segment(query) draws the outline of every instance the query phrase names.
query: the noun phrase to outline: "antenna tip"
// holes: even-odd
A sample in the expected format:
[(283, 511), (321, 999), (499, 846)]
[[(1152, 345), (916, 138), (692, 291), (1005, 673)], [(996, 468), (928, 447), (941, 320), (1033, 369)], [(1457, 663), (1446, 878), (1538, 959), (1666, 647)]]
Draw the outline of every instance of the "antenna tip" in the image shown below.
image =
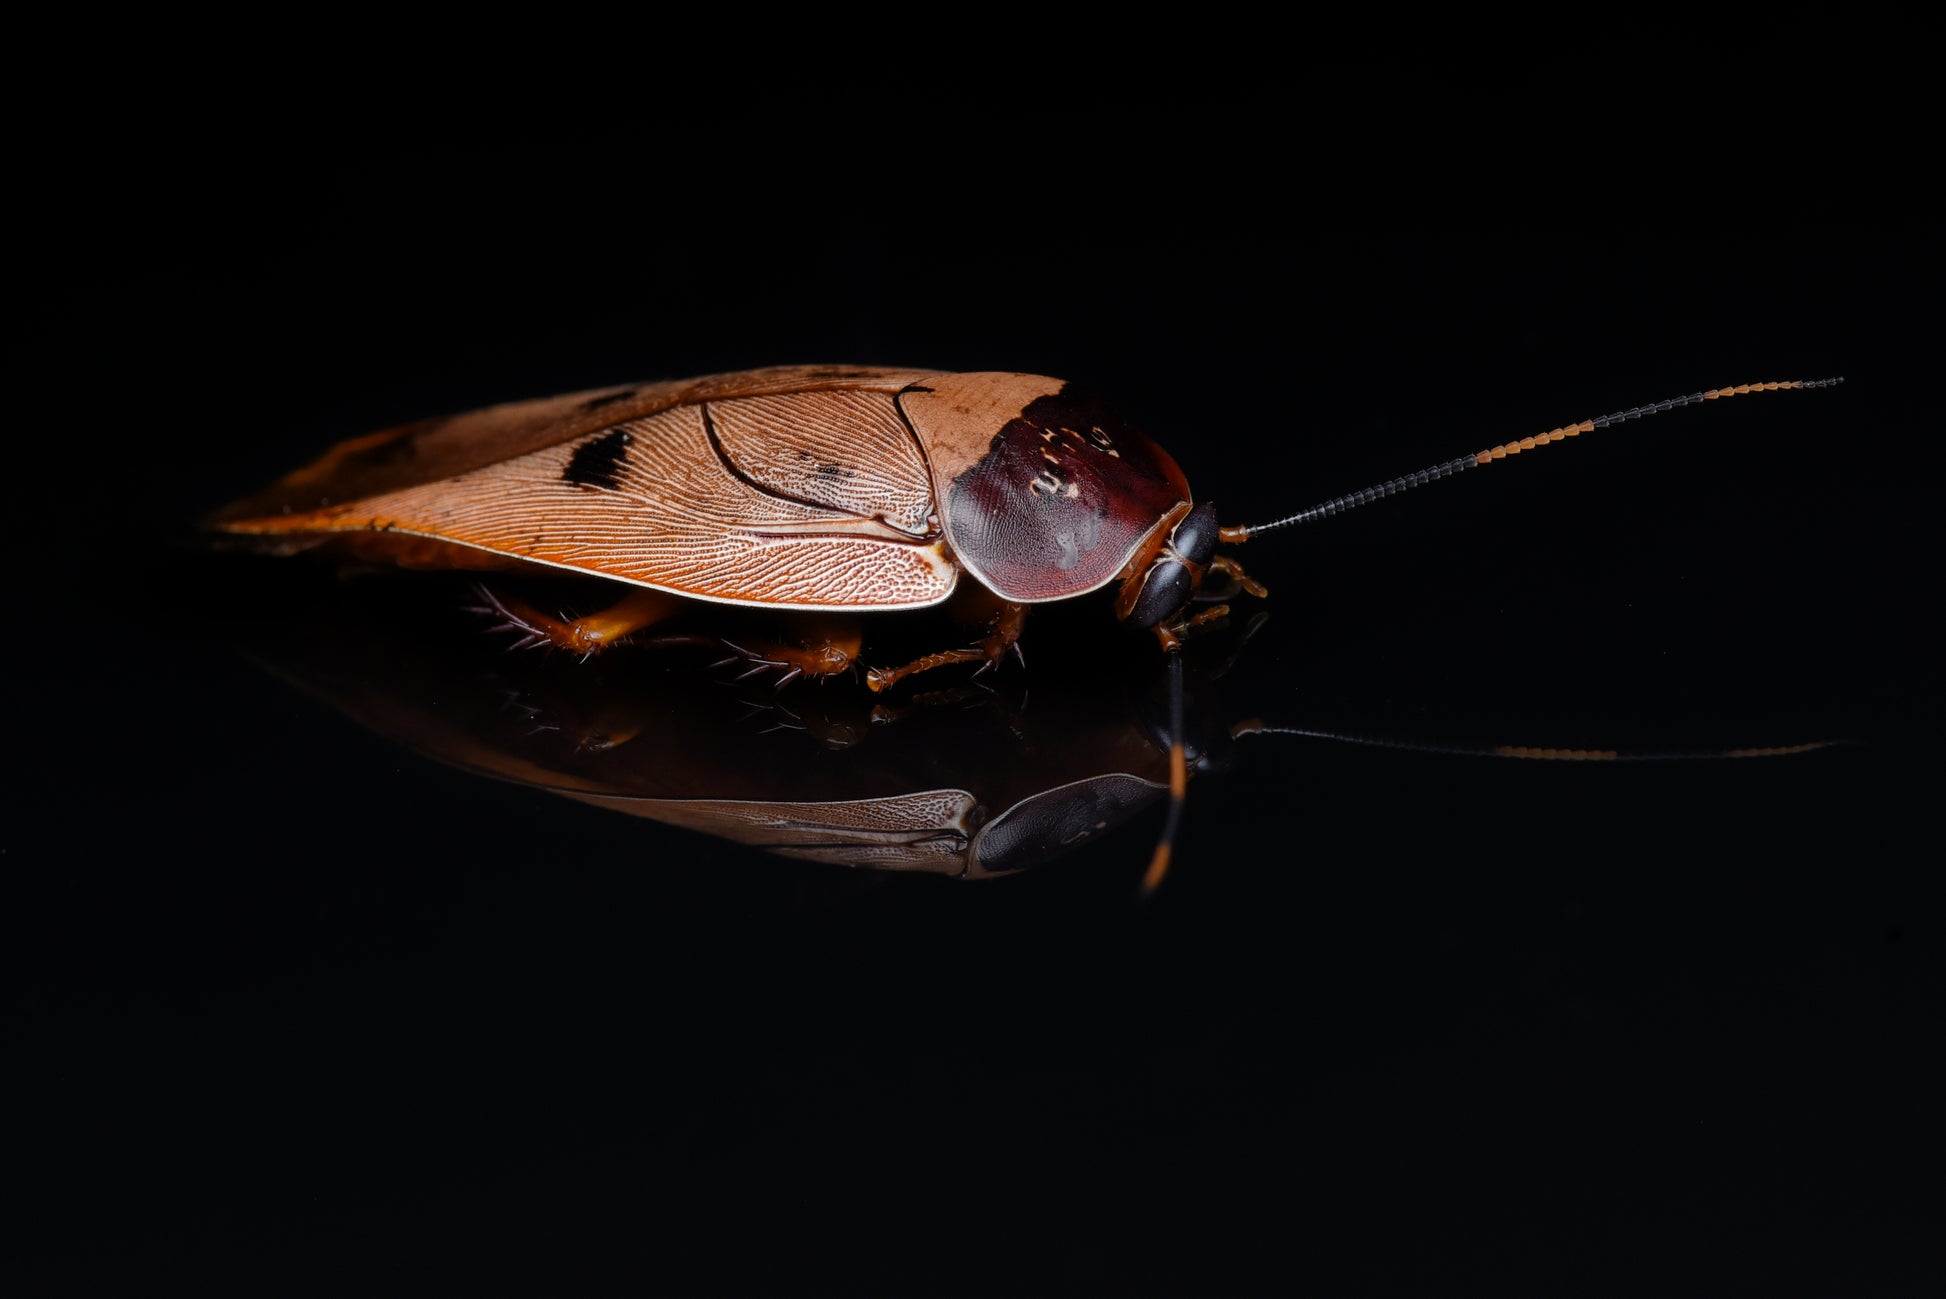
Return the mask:
[(1171, 855), (1171, 845), (1166, 842), (1157, 845), (1156, 849), (1143, 879), (1140, 892), (1143, 899), (1151, 896), (1159, 887), (1169, 868)]

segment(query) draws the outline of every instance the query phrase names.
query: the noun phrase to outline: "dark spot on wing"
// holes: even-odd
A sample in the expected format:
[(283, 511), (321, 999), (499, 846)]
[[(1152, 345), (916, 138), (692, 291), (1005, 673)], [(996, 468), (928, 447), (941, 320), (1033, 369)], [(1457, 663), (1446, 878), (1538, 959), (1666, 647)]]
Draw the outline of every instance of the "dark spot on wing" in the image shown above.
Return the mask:
[(816, 470), (819, 476), (829, 479), (841, 479), (853, 476), (853, 472), (843, 465), (835, 463), (821, 463)]
[(626, 463), (628, 447), (633, 440), (626, 428), (617, 427), (594, 437), (575, 449), (563, 473), (563, 480), (576, 485), (617, 490), (620, 484), (620, 472)]
[(632, 387), (616, 393), (590, 398), (582, 403), (580, 409), (584, 412), (589, 412), (629, 400), (636, 395), (638, 389)]

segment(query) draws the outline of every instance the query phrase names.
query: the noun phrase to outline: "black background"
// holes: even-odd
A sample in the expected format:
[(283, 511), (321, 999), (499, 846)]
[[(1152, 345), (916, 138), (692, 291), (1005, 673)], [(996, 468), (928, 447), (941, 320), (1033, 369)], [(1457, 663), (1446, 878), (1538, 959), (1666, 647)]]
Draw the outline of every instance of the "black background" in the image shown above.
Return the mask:
[[(30, 1293), (451, 1291), (497, 1282), (560, 1293), (1928, 1293), (1937, 1285), (1946, 969), (1935, 799), (1939, 695), (1932, 637), (1939, 223), (1903, 186), (1913, 164), (1895, 91), (1839, 111), (1829, 63), (1779, 37), (1732, 75), (1700, 58), (1600, 92), (1533, 73), (1472, 80), (1371, 64), (1296, 68), (1278, 94), (1098, 98), (1085, 77), (956, 113), (797, 104), (543, 116), (446, 93), (353, 114), (256, 91), (157, 99), (111, 132), (44, 141), (21, 389), (7, 525), (24, 569), (9, 648), (13, 762), (5, 820), (7, 1257)], [(1723, 383), (1845, 375), (1838, 389), (1748, 397), (1615, 430), (1248, 547), (1272, 614), (1230, 683), (1237, 708), (1281, 722), (1455, 742), (1679, 749), (1854, 739), (1804, 758), (1560, 767), (1268, 739), (1193, 788), (1168, 887), (1136, 903), (1153, 818), (1033, 875), (974, 886), (801, 864), (466, 775), (403, 751), (245, 663), (180, 592), (185, 524), (339, 438), (424, 415), (590, 386), (802, 361), (1037, 371), (1087, 383), (1167, 446), (1228, 521), (1253, 522), (1514, 436)], [(1055, 618), (1028, 658), (1154, 653), (1105, 629), (1098, 640)]]

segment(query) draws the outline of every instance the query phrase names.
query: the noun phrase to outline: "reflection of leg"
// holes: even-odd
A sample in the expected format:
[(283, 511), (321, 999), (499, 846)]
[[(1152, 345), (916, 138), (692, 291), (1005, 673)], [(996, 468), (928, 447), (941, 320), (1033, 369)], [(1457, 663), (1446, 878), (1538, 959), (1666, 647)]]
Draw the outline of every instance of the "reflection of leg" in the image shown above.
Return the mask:
[(661, 591), (637, 588), (601, 612), (569, 621), (564, 617), (551, 617), (518, 597), (493, 592), (481, 583), (474, 588), (487, 604), (477, 611), (501, 619), (493, 630), (519, 632), (514, 648), (550, 644), (586, 656), (619, 643), (633, 633), (672, 615), (686, 603), (680, 598)]
[(882, 692), (911, 674), (955, 663), (982, 662), (981, 672), (991, 667), (1010, 650), (1021, 658), (1018, 642), (1024, 624), (1026, 606), (1004, 601), (983, 590), (984, 603), (990, 610), (986, 634), (973, 646), (926, 655), (897, 668), (872, 668), (867, 674), (867, 683), (874, 692)]
[(1028, 740), (1020, 707), (996, 689), (976, 682), (932, 691), (915, 691), (896, 703), (880, 702), (872, 706), (868, 719), (873, 727), (888, 726), (932, 709), (945, 707), (976, 708), (983, 710), (1009, 730), (1017, 743), (1024, 745)]

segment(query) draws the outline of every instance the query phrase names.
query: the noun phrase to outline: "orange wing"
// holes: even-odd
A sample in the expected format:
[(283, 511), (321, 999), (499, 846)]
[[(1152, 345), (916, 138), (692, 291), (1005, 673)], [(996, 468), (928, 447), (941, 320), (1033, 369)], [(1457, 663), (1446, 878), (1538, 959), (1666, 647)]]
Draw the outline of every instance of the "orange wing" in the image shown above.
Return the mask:
[[(415, 426), (348, 442), (265, 494), (218, 514), (215, 528), (278, 542), (355, 533), (404, 534), (708, 600), (812, 609), (910, 608), (936, 604), (952, 592), (959, 570), (944, 545), (928, 463), (894, 402), (897, 391), (921, 373), (790, 370), (548, 400)], [(500, 456), (477, 466), (482, 441), (495, 443)], [(566, 431), (565, 439), (548, 442), (550, 428)], [(406, 480), (383, 487), (387, 474)], [(310, 506), (292, 512), (292, 497)]]

